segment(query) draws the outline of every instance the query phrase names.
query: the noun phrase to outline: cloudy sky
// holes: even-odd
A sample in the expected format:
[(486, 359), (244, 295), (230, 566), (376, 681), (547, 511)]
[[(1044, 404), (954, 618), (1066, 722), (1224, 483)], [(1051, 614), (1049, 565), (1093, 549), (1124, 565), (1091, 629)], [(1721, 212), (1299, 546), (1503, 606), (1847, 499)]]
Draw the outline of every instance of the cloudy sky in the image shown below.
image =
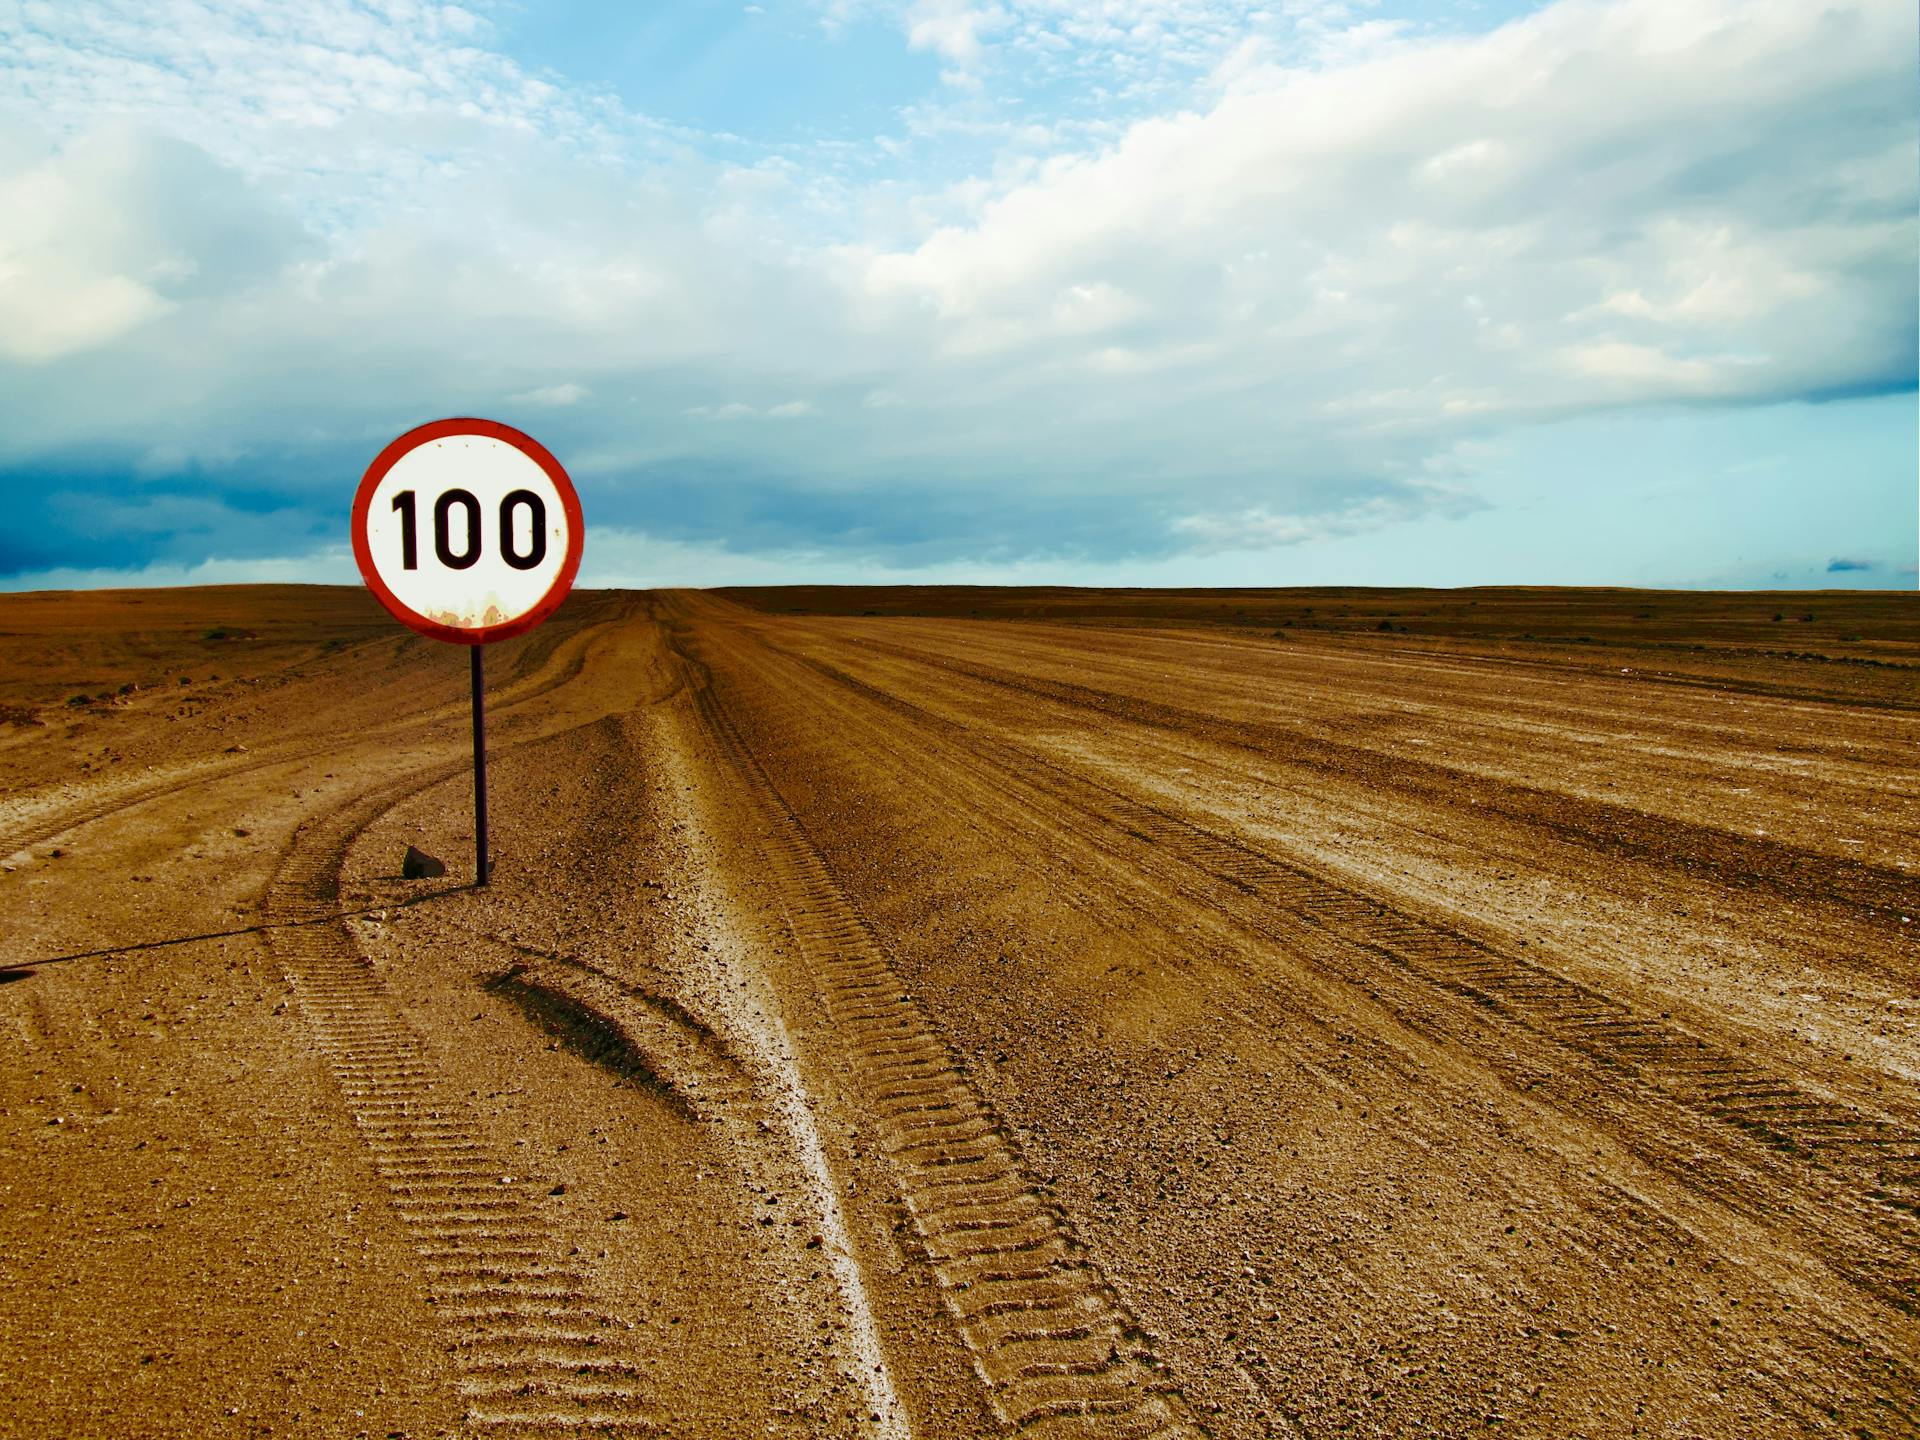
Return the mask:
[(1913, 0), (762, 0), (755, 4), (473, 0), (461, 8), (399, 0), (0, 0), (0, 587), (356, 577), (344, 527), (357, 478), (387, 439), (439, 415), (483, 414), (536, 434), (574, 474), (590, 521), (584, 584), (890, 579), (1208, 584), (1563, 582), (1651, 585), (1915, 585), (1919, 141)]

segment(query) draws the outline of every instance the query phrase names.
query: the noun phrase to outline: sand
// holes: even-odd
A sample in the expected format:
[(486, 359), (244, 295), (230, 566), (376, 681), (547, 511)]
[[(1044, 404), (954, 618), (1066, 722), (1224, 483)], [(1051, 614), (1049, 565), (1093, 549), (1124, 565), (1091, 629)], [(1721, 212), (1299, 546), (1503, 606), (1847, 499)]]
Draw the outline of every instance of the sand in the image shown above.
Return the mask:
[[(489, 650), (495, 883), (473, 889), (464, 654), (401, 632), (355, 590), (245, 588), (0, 598), (0, 1033), (1, 1435), (1441, 1435), (1906, 1436), (1920, 1431), (1920, 616), (1913, 596), (1537, 591), (1082, 592), (901, 589), (577, 594), (536, 634)], [(446, 877), (402, 879), (409, 844), (447, 861)]]

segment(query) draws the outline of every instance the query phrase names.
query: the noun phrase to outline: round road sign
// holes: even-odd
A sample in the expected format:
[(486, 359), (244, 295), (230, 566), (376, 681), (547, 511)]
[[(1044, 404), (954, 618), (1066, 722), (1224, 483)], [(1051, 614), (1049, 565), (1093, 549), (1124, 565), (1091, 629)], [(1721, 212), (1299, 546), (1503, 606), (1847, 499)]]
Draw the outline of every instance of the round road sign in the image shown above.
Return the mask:
[(457, 418), (435, 421), (405, 433), (385, 448), (365, 472), (355, 498), (351, 527), (355, 555), (368, 587), (397, 619), (420, 633), (449, 642), (478, 645), (520, 634), (538, 625), (562, 602), (575, 580), (583, 550), (584, 528), (579, 499), (565, 470), (542, 445), (512, 427), (485, 419)]

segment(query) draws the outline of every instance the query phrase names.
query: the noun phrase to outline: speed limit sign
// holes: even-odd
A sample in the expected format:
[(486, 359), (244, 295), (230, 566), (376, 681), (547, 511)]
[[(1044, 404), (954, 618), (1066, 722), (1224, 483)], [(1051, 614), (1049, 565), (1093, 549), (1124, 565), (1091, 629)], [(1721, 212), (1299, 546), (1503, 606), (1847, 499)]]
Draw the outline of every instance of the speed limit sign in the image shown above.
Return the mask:
[(351, 536), (357, 562), (368, 587), (394, 617), (421, 634), (470, 647), (475, 789), (475, 884), (489, 884), (483, 646), (527, 632), (547, 618), (568, 595), (580, 567), (585, 528), (578, 497), (566, 472), (550, 452), (522, 431), (485, 419), (459, 418), (436, 421), (406, 432), (382, 450), (361, 478), (352, 509)]
[(580, 504), (567, 473), (545, 447), (514, 428), (484, 419), (445, 419), (418, 427), (387, 445), (362, 477), (353, 510), (352, 533), (355, 555), (368, 587), (396, 619), (425, 635), (476, 646), (526, 632), (544, 620), (564, 600), (578, 572), (585, 537)]

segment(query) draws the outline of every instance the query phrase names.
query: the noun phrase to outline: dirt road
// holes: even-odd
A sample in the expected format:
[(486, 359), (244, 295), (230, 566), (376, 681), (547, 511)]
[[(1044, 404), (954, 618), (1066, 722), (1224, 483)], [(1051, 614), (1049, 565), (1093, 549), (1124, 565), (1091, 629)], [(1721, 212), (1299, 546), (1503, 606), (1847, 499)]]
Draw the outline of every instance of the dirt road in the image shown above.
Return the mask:
[[(577, 595), (546, 628), (491, 652), (496, 883), (470, 889), (463, 656), (395, 633), (350, 591), (238, 590), (0, 599), (0, 914), (0, 1226), (0, 1435), (1173, 1435), (1920, 1435), (1920, 629), (1910, 597), (1663, 597), (1620, 592), (758, 592)], [(409, 842), (451, 862), (443, 881), (398, 877)]]

